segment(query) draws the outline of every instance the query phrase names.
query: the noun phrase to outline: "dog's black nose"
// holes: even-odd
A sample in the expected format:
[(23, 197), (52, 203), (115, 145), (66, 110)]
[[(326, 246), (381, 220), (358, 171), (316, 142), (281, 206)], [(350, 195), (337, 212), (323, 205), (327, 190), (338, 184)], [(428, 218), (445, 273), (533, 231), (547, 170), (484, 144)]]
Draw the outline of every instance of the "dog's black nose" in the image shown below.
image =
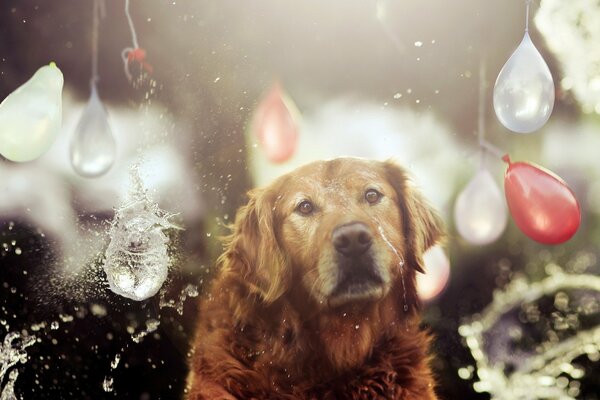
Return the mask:
[(372, 237), (367, 226), (363, 223), (359, 222), (354, 222), (342, 225), (335, 228), (332, 237), (334, 246), (338, 252), (346, 256), (358, 256), (366, 252), (372, 246)]

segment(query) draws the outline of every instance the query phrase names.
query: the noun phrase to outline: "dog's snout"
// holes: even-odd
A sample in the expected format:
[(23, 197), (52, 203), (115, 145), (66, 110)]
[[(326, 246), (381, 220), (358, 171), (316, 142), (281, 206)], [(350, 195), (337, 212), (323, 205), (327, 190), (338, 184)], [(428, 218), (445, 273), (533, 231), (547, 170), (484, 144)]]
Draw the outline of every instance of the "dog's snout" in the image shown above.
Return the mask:
[(342, 225), (335, 228), (333, 232), (333, 243), (336, 250), (345, 256), (357, 256), (366, 252), (372, 246), (372, 237), (367, 226), (363, 223), (359, 222), (354, 222)]

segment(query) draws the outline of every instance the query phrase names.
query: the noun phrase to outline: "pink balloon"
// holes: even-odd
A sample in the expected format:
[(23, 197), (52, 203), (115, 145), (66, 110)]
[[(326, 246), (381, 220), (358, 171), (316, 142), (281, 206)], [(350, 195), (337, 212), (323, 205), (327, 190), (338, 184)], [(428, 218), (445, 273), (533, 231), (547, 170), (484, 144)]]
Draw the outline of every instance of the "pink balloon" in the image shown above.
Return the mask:
[(266, 156), (271, 162), (280, 163), (287, 161), (294, 153), (297, 147), (298, 137), (298, 128), (294, 117), (296, 113), (295, 107), (289, 98), (285, 94), (282, 89), (280, 84), (275, 83), (269, 92), (263, 99), (257, 109), (253, 126), (254, 133), (258, 140)]
[(580, 207), (574, 194), (564, 181), (553, 173), (541, 167), (525, 162), (518, 162), (512, 163), (507, 155), (502, 158), (509, 165), (505, 175), (505, 193), (510, 212), (517, 226), (530, 238), (544, 244), (558, 244), (569, 240), (579, 228), (581, 217)]

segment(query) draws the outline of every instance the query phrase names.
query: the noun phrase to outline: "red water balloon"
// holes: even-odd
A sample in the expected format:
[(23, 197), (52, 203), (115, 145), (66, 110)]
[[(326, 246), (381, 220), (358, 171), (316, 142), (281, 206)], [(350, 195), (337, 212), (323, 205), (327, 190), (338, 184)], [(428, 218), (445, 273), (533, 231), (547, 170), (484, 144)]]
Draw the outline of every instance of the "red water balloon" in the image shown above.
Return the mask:
[(505, 193), (510, 212), (517, 226), (530, 238), (544, 244), (558, 244), (569, 240), (579, 228), (581, 217), (580, 207), (574, 194), (564, 181), (553, 173), (541, 167), (525, 162), (511, 162), (507, 154), (503, 159), (509, 165), (505, 175)]
[(298, 129), (296, 120), (297, 112), (294, 104), (285, 94), (280, 84), (275, 84), (269, 92), (263, 99), (257, 109), (254, 120), (253, 127), (254, 134), (257, 138), (266, 156), (271, 162), (278, 163), (284, 162), (291, 158), (297, 148), (298, 136)]

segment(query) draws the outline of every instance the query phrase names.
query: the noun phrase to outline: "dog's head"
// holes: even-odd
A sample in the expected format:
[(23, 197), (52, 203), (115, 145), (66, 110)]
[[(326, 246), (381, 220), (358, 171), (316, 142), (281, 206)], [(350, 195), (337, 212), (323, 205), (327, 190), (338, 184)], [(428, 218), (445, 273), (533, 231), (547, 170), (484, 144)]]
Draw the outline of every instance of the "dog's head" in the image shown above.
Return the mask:
[(393, 163), (348, 158), (311, 163), (281, 177), (270, 186), (250, 192), (250, 202), (240, 210), (224, 257), (234, 257), (239, 260), (242, 277), (254, 293), (258, 294), (265, 303), (272, 303), (291, 290), (303, 292), (307, 299), (319, 309), (332, 309), (377, 301), (387, 296), (392, 288), (402, 291), (401, 295), (409, 309), (416, 309), (418, 302), (415, 286), (415, 272), (423, 272), (423, 253), (442, 236), (441, 221), (410, 183), (404, 171)]

